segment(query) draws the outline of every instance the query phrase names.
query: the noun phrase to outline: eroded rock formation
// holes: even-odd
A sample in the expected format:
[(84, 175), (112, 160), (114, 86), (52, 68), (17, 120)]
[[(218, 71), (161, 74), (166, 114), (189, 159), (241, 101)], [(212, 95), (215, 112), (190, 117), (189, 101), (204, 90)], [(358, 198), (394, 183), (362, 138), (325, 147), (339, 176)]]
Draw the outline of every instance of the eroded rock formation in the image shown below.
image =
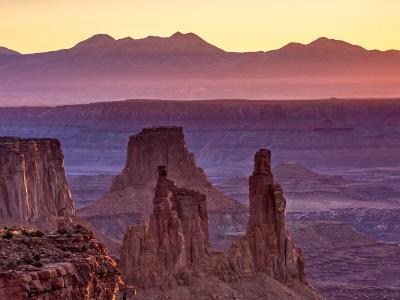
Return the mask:
[(104, 246), (97, 243), (91, 232), (82, 227), (78, 226), (64, 234), (57, 233), (51, 234), (46, 234), (18, 229), (8, 230), (8, 237), (5, 230), (1, 230), (0, 245), (0, 299), (11, 299), (15, 300), (40, 299), (54, 300), (59, 299), (71, 300), (80, 299), (95, 299), (104, 300), (115, 299), (120, 288), (124, 286), (115, 261), (106, 254)]
[[(237, 232), (244, 231), (247, 220), (247, 207), (226, 196), (211, 185), (202, 169), (197, 166), (193, 155), (186, 146), (182, 127), (153, 127), (144, 129), (138, 134), (129, 138), (126, 164), (120, 175), (114, 178), (110, 191), (102, 198), (90, 205), (78, 211), (78, 214), (106, 233), (121, 240), (129, 224), (136, 223), (141, 223), (149, 217), (153, 211), (152, 202), (154, 189), (157, 183), (157, 166), (164, 166), (168, 168), (169, 177), (178, 186), (182, 188), (194, 189), (207, 196), (208, 202), (208, 214), (211, 222), (216, 225), (210, 228), (210, 239), (214, 243), (220, 234), (226, 231), (232, 231)], [(131, 216), (126, 217), (127, 213)]]
[(66, 181), (63, 164), (63, 154), (58, 140), (54, 139), (24, 139), (13, 137), (0, 137), (0, 222), (10, 225), (14, 222), (19, 223), (45, 223), (55, 225), (55, 219), (62, 210), (71, 215), (75, 214), (73, 203)]
[[(246, 234), (234, 242), (226, 253), (213, 250), (209, 244), (207, 224), (206, 196), (194, 191), (177, 188), (173, 182), (167, 178), (166, 167), (160, 167), (153, 203), (153, 210), (149, 224), (130, 226), (125, 235), (121, 252), (120, 267), (127, 282), (139, 288), (139, 297), (146, 299), (156, 299), (157, 291), (176, 290), (167, 294), (181, 299), (178, 290), (194, 299), (208, 299), (210, 292), (202, 289), (210, 289), (213, 283), (218, 282), (221, 289), (212, 296), (227, 300), (232, 297), (240, 299), (265, 299), (269, 297), (285, 297), (286, 289), (290, 290), (294, 299), (319, 299), (319, 295), (308, 286), (304, 273), (304, 261), (301, 251), (295, 247), (286, 229), (285, 222), (285, 203), (280, 186), (275, 183), (270, 167), (270, 150), (262, 149), (255, 154), (253, 175), (249, 178), (250, 200), (250, 216)], [(255, 282), (264, 282), (257, 291), (253, 291)], [(271, 289), (272, 282), (276, 282), (275, 291)]]
[(128, 281), (142, 287), (157, 286), (167, 288), (185, 280), (185, 273), (211, 250), (208, 239), (208, 224), (206, 196), (195, 191), (182, 188), (177, 188), (173, 182), (167, 178), (167, 172), (165, 166), (159, 166), (158, 171), (158, 179), (153, 202), (153, 210), (149, 224), (131, 225), (125, 235), (120, 259), (122, 272)]
[(284, 281), (290, 279), (298, 279), (305, 282), (304, 271), (304, 261), (300, 250), (295, 248), (285, 226), (285, 215), (286, 201), (283, 196), (283, 191), (279, 184), (275, 183), (271, 170), (271, 154), (269, 150), (265, 149), (261, 149), (256, 154), (254, 160), (254, 170), (249, 180), (250, 217), (246, 235), (244, 238), (248, 243), (250, 247), (256, 272), (263, 272), (280, 281)]

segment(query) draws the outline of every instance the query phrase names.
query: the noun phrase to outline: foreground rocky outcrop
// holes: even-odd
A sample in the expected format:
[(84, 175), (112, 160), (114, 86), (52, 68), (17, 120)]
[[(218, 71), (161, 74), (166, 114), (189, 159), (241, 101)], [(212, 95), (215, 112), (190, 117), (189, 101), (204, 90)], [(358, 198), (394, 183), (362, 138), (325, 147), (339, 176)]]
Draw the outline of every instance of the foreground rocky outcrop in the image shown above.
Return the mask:
[(167, 297), (178, 299), (261, 299), (275, 297), (271, 299), (320, 299), (319, 295), (308, 286), (304, 273), (304, 261), (301, 251), (295, 247), (286, 229), (285, 222), (285, 201), (280, 187), (274, 181), (270, 166), (270, 151), (262, 148), (255, 156), (255, 165), (253, 175), (249, 178), (250, 200), (250, 218), (245, 236), (233, 242), (231, 248), (225, 253), (213, 250), (208, 240), (207, 203), (206, 196), (196, 191), (179, 188), (168, 178), (165, 167), (158, 167), (159, 174), (153, 202), (153, 211), (148, 224), (131, 225), (125, 235), (120, 258), (120, 266), (124, 280), (138, 288), (138, 299), (160, 299)]
[(55, 227), (56, 223), (56, 219), (61, 210), (66, 212), (72, 216), (74, 213), (74, 205), (67, 184), (64, 171), (63, 160), (63, 154), (58, 140), (54, 139), (23, 139), (15, 137), (0, 137), (0, 224), (7, 225), (36, 224), (40, 227)]
[[(63, 164), (63, 156), (59, 142), (55, 139), (24, 139), (13, 137), (0, 137), (0, 224), (5, 228), (0, 230), (0, 299), (49, 299), (112, 299), (116, 297), (120, 286), (123, 286), (116, 261), (107, 255), (104, 246), (96, 242), (92, 233), (77, 223), (80, 219), (75, 217), (74, 205), (66, 181)], [(112, 244), (114, 242), (100, 234), (100, 238)], [(57, 233), (47, 233), (57, 230)]]
[(206, 195), (208, 200), (208, 214), (210, 223), (214, 225), (210, 229), (210, 238), (213, 243), (217, 243), (219, 235), (228, 232), (244, 232), (247, 221), (247, 207), (226, 196), (211, 185), (202, 169), (197, 166), (193, 155), (186, 146), (182, 127), (153, 127), (144, 129), (138, 134), (129, 138), (126, 164), (120, 175), (114, 178), (109, 192), (102, 198), (88, 206), (77, 211), (79, 215), (107, 234), (121, 240), (129, 224), (136, 223), (142, 223), (152, 214), (152, 204), (153, 192), (157, 182), (157, 167), (161, 165), (168, 167), (169, 177), (178, 187), (194, 189)]
[(49, 300), (56, 299), (102, 299), (106, 300), (114, 299), (123, 285), (116, 261), (106, 254), (104, 246), (96, 242), (92, 233), (79, 225), (67, 231), (60, 230), (56, 233), (49, 234), (37, 231), (24, 230), (13, 228), (0, 231), (0, 300), (6, 300), (45, 299)]

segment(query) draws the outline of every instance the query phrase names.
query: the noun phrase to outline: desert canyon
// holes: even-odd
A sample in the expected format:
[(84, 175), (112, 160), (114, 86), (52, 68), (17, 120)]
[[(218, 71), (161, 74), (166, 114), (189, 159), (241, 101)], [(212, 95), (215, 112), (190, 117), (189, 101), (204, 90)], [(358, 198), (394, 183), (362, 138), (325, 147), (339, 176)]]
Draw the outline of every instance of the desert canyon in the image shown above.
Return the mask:
[[(166, 293), (181, 293), (207, 299), (209, 290), (218, 295), (218, 290), (226, 291), (221, 296), (249, 299), (266, 296), (249, 291), (242, 294), (237, 290), (251, 290), (260, 285), (278, 293), (298, 293), (299, 297), (316, 296), (299, 280), (289, 283), (274, 277), (274, 272), (254, 269), (253, 256), (246, 256), (240, 241), (248, 239), (252, 216), (248, 177), (252, 171), (254, 153), (261, 148), (272, 149), (270, 168), (281, 188), (273, 184), (271, 188), (279, 194), (282, 189), (286, 200), (286, 226), (296, 246), (301, 248), (305, 277), (310, 286), (327, 299), (359, 298), (378, 299), (382, 294), (388, 299), (396, 299), (399, 294), (399, 242), (398, 219), (400, 214), (398, 185), (400, 178), (398, 169), (392, 162), (398, 159), (398, 114), (400, 107), (396, 100), (330, 100), (294, 102), (288, 101), (161, 101), (139, 100), (71, 106), (16, 108), (0, 108), (0, 134), (4, 136), (19, 135), (23, 138), (1, 138), (2, 204), (14, 198), (19, 200), (1, 211), (7, 227), (14, 225), (17, 238), (24, 226), (51, 234), (56, 231), (59, 211), (68, 212), (76, 223), (93, 232), (97, 241), (105, 245), (109, 258), (120, 262), (119, 270), (113, 269), (119, 297), (125, 292), (126, 297), (161, 297)], [(159, 166), (166, 166), (167, 182), (171, 181), (177, 194), (168, 200), (171, 206), (166, 218), (172, 218), (177, 225), (175, 229), (162, 227), (155, 204)], [(162, 229), (165, 236), (171, 236), (195, 249), (195, 260), (175, 247), (143, 257), (135, 243), (156, 245), (163, 242), (153, 235)], [(127, 272), (129, 263), (136, 270), (153, 270), (157, 276), (138, 283), (134, 271)], [(265, 243), (274, 248), (275, 255), (282, 255), (282, 231), (275, 231), (279, 241)], [(194, 210), (199, 199), (206, 199), (207, 210)], [(41, 139), (49, 135), (60, 140), (65, 157), (65, 173), (60, 143), (54, 139)], [(207, 267), (215, 259), (223, 264), (217, 270)], [(170, 254), (162, 256), (163, 265), (155, 264), (161, 252)], [(183, 272), (176, 264), (178, 258), (185, 262)], [(70, 260), (50, 257), (50, 263)], [(251, 281), (243, 273), (244, 268), (253, 275)], [(202, 281), (203, 276), (215, 278), (212, 282)], [(189, 211), (178, 208), (181, 201)], [(123, 284), (117, 284), (120, 271)], [(268, 214), (268, 221), (276, 218)], [(145, 284), (144, 294), (139, 291)]]
[[(2, 229), (1, 241), (0, 299), (117, 299), (163, 299), (167, 297), (175, 299), (262, 299), (266, 297), (302, 299), (322, 299), (321, 295), (309, 285), (304, 272), (304, 259), (301, 249), (295, 247), (286, 229), (285, 220), (286, 201), (283, 196), (281, 187), (276, 183), (271, 172), (271, 152), (265, 149), (259, 150), (254, 157), (254, 171), (249, 180), (250, 208), (246, 233), (233, 242), (225, 253), (214, 249), (210, 241), (209, 216), (214, 214), (223, 219), (237, 211), (243, 214), (242, 219), (247, 220), (246, 205), (241, 205), (214, 189), (185, 146), (182, 127), (152, 127), (129, 139), (127, 163), (121, 174), (115, 177), (107, 197), (94, 202), (94, 208), (98, 201), (103, 210), (84, 220), (80, 213), (76, 214), (65, 178), (63, 156), (58, 139), (25, 139), (13, 137), (1, 138), (2, 171), (1, 175), (2, 189), (1, 200), (7, 210), (2, 210), (2, 222), (9, 224)], [(135, 195), (136, 190), (152, 190), (152, 200), (143, 196), (138, 199), (152, 203), (152, 211), (148, 211), (149, 204), (132, 206), (144, 218), (150, 217), (149, 223), (125, 216), (121, 220), (131, 220), (134, 225), (125, 224), (119, 219), (122, 211), (107, 220), (110, 224), (102, 228), (96, 218), (113, 209), (114, 205), (109, 203), (111, 195), (116, 191), (124, 208), (136, 198), (125, 197), (129, 186)], [(125, 233), (120, 249), (113, 249), (114, 244), (103, 240), (110, 253), (119, 251), (119, 260), (108, 255), (105, 246), (96, 242), (94, 234), (80, 224), (86, 224), (97, 232), (103, 231), (98, 238), (109, 235), (118, 239), (118, 229)], [(215, 244), (226, 233), (223, 229), (214, 236)], [(168, 168), (172, 169), (170, 177), (186, 187), (180, 187), (168, 177)], [(122, 227), (113, 226), (116, 232), (107, 231), (113, 221)], [(135, 173), (141, 167), (143, 172)]]

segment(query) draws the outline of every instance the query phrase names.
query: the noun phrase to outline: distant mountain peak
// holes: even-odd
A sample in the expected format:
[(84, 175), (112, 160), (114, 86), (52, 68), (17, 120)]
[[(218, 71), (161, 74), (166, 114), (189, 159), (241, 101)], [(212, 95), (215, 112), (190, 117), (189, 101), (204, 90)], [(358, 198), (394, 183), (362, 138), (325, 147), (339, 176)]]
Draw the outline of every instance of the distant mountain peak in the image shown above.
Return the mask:
[(223, 52), (223, 50), (209, 43), (194, 33), (190, 32), (186, 33), (181, 33), (179, 30), (169, 37), (164, 39), (172, 41), (176, 43), (176, 49), (181, 48), (182, 51), (184, 49), (193, 52), (210, 52), (208, 53), (217, 52)]
[(360, 46), (356, 45), (340, 40), (333, 39), (325, 37), (321, 37), (307, 44), (292, 42), (279, 49), (278, 51), (291, 55), (311, 55), (327, 53), (336, 54), (362, 54), (367, 51), (367, 50)]
[(96, 48), (101, 47), (108, 46), (112, 44), (116, 41), (114, 38), (109, 35), (105, 34), (97, 34), (85, 40), (80, 42), (73, 47), (76, 48)]
[(93, 50), (97, 51), (102, 48), (104, 48), (118, 52), (126, 52), (157, 53), (214, 53), (224, 51), (207, 42), (195, 34), (193, 33), (181, 33), (179, 31), (168, 37), (149, 36), (144, 38), (136, 39), (129, 37), (122, 38), (117, 40), (106, 34), (97, 34), (77, 44), (73, 49), (84, 50)]
[(325, 37), (321, 37), (317, 39), (308, 44), (307, 46), (322, 48), (331, 49), (351, 49), (360, 51), (361, 50), (365, 51), (365, 49), (360, 46), (356, 45), (340, 40), (333, 39)]
[(341, 42), (340, 40), (337, 40), (325, 37), (320, 37), (310, 43), (311, 44), (324, 44), (332, 42), (336, 42), (340, 41)]
[(169, 37), (180, 37), (186, 35), (182, 33), (183, 32), (178, 31), (176, 32)]
[(198, 39), (202, 40), (199, 36), (191, 32), (187, 33), (183, 33), (179, 31), (176, 32), (169, 37), (172, 38), (185, 38)]
[(0, 46), (0, 55), (20, 55), (22, 54), (18, 52), (7, 48), (5, 47)]

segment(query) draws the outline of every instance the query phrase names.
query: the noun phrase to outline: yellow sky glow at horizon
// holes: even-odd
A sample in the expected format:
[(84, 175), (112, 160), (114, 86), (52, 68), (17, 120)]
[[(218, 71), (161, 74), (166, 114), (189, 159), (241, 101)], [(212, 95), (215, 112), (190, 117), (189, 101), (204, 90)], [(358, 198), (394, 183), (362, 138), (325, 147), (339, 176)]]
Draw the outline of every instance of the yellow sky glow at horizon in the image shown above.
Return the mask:
[(0, 0), (0, 45), (24, 53), (41, 52), (67, 48), (95, 34), (105, 33), (117, 38), (127, 37), (140, 38), (150, 35), (169, 36), (175, 32), (194, 32), (209, 42), (227, 51), (253, 51), (277, 49), (290, 42), (308, 43), (322, 36), (343, 40), (370, 49), (400, 49), (400, 36), (397, 32), (400, 27), (400, 0), (281, 0), (277, 1), (267, 0), (207, 0), (197, 1), (169, 0), (149, 0), (145, 1), (131, 0), (98, 1), (92, 0)]

